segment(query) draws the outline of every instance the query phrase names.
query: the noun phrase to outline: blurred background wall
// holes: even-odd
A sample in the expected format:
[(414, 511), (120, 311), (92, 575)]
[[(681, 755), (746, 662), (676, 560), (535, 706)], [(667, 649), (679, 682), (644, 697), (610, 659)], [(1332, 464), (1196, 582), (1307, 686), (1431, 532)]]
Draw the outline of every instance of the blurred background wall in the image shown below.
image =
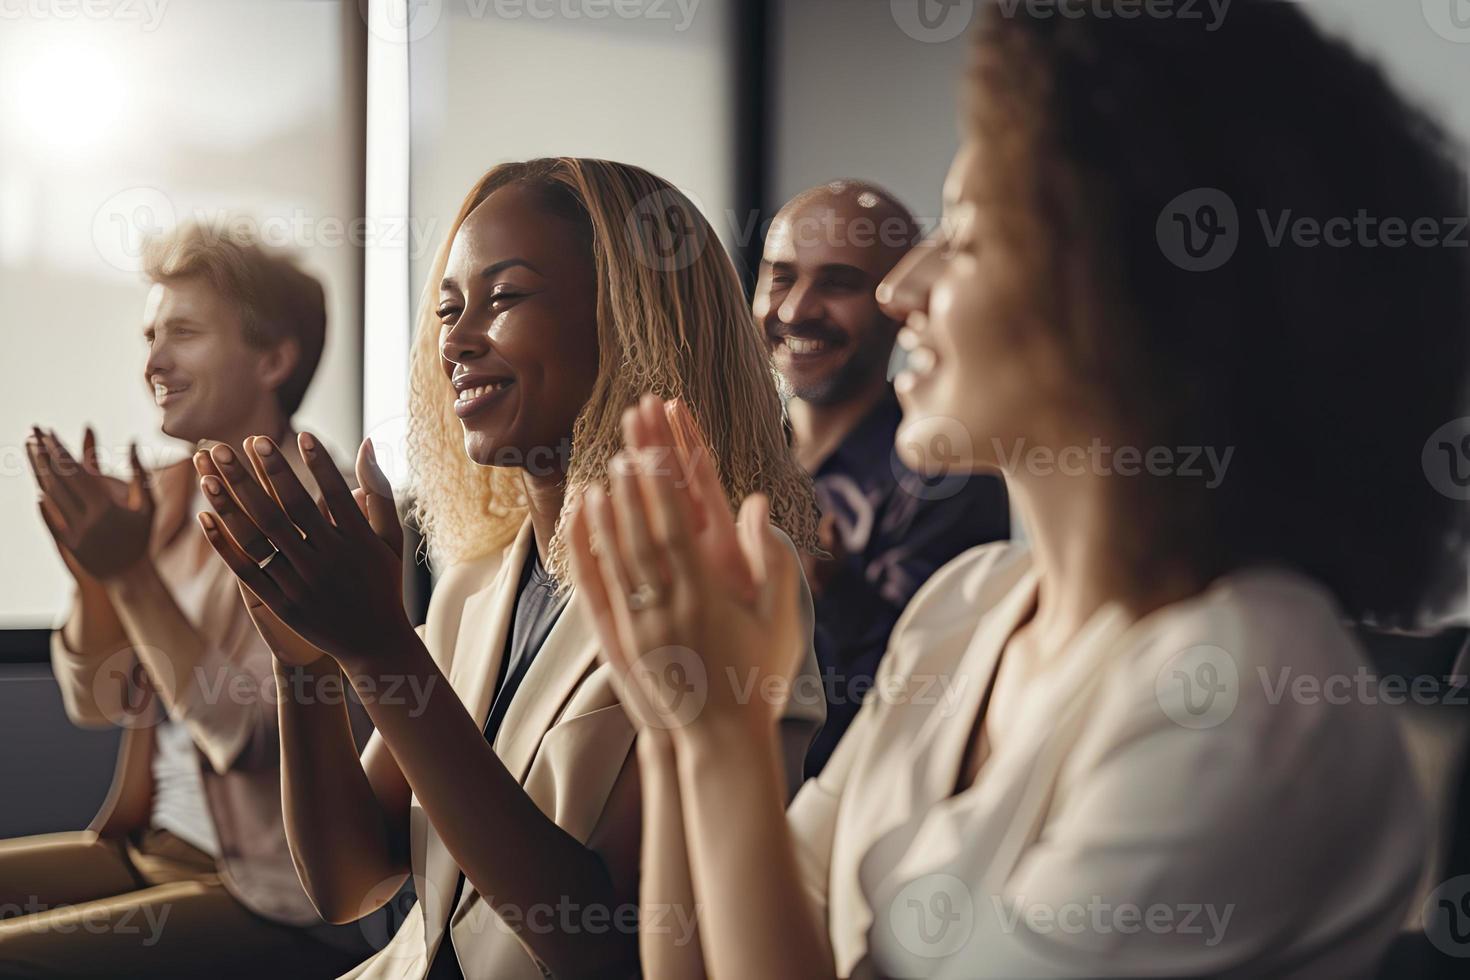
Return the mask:
[[(865, 177), (889, 188), (931, 227), (939, 215), (941, 183), (958, 143), (958, 93), (979, 0), (804, 0), (771, 3), (772, 124), (768, 207), (776, 206), (806, 187), (837, 177)], [(1295, 0), (1329, 29), (1353, 41), (1362, 52), (1377, 61), (1406, 93), (1413, 94), (1470, 144), (1470, 52), (1470, 5), (1463, 0)], [(1201, 14), (1203, 27), (1214, 19), (1207, 2), (1189, 5)]]

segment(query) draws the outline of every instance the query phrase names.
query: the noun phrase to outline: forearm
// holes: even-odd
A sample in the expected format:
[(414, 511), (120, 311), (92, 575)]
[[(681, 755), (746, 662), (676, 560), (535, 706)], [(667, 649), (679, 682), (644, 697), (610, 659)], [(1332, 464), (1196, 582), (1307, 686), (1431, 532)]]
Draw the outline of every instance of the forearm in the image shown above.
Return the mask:
[[(355, 662), (343, 665), (360, 690), (383, 690), (387, 682), (407, 682), (407, 688), (423, 693), (418, 703), (363, 697), (370, 716), (437, 833), (476, 890), (512, 923), (524, 922), (531, 910), (566, 906), (613, 909), (622, 901), (601, 858), (543, 814), (500, 760), (415, 633), (407, 629), (403, 635), (386, 642), (367, 668)], [(558, 932), (521, 930), (521, 939), (556, 975), (579, 976), (608, 972), (612, 964), (634, 963), (637, 940), (616, 930)]]
[[(287, 836), (303, 886), (323, 917), (336, 924), (356, 920), (391, 898), (408, 872), (406, 826), (395, 827), (367, 777), (354, 742), (345, 699), (296, 698), (291, 668), (277, 662), (275, 669), (281, 697), (279, 706), (283, 813)], [(345, 687), (346, 681), (336, 663), (327, 660), (300, 670), (314, 691), (334, 676)]]
[(696, 980), (706, 975), (698, 929), (698, 920), (686, 843), (674, 751), (666, 734), (646, 731), (637, 739), (643, 803), (643, 841), (652, 845), (642, 848), (640, 886), (640, 950), (643, 975), (651, 980)]
[(76, 599), (71, 612), (61, 629), (67, 648), (83, 656), (104, 656), (116, 650), (127, 639), (123, 626), (104, 586), (94, 580), (88, 579), (77, 581)]
[(155, 691), (170, 708), (179, 709), (197, 682), (197, 669), (203, 660), (206, 641), (182, 612), (150, 559), (144, 559), (125, 573), (109, 579), (106, 584), (107, 596), (149, 676)]
[[(66, 620), (52, 636), (50, 647), (53, 672), (68, 716), (76, 724), (87, 726), (105, 726), (119, 723), (118, 711), (124, 703), (128, 676), (110, 656), (128, 646), (128, 639), (104, 589), (96, 582), (79, 582), (75, 599)], [(108, 668), (107, 677), (98, 677), (104, 666)]]
[(801, 980), (835, 976), (816, 910), (811, 907), (800, 882), (794, 846), (786, 821), (784, 779), (776, 728), (732, 718), (714, 719), (693, 726), (675, 743), (681, 802), (695, 896), (702, 911), (701, 938), (711, 976), (789, 978)]

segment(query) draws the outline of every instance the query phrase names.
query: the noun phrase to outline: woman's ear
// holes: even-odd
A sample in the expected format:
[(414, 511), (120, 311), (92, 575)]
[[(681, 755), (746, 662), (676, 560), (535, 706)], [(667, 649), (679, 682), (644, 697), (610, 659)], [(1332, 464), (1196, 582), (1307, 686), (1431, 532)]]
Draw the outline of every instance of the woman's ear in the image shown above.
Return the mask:
[(300, 343), (294, 338), (286, 338), (266, 350), (259, 362), (258, 375), (263, 385), (273, 390), (277, 389), (289, 379), (295, 371), (300, 357)]

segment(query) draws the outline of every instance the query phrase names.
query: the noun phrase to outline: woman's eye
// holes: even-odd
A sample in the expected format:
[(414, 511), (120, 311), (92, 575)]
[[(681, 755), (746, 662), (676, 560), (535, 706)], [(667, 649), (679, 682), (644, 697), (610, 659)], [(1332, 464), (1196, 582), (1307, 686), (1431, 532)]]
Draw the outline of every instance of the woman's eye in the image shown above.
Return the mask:
[(492, 294), (489, 301), (493, 304), (500, 303), (518, 298), (524, 294), (508, 290), (504, 290)]

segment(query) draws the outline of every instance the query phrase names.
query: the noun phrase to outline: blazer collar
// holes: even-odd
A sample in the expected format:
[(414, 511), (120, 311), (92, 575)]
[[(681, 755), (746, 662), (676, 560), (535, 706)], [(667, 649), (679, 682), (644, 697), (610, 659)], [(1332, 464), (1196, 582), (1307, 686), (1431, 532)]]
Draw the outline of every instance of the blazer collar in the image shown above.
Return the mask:
[[(1037, 588), (1037, 575), (1030, 569), (980, 627), (958, 670), (974, 677), (955, 713), (938, 712), (913, 743), (914, 775), (901, 818), (873, 843), (860, 871), (869, 895), (882, 895), (881, 879), (900, 880), (921, 865), (946, 865), (966, 854), (984, 865), (966, 870), (970, 875), (1009, 873), (1045, 818), (1060, 770), (1075, 745), (1078, 730), (1088, 719), (1092, 695), (1103, 676), (1103, 663), (1132, 625), (1132, 619), (1122, 605), (1108, 602), (1092, 615), (1069, 643), (1067, 673), (1076, 683), (1049, 683), (1048, 697), (1001, 742), (992, 746), (973, 785), (956, 795), (956, 781), (981, 700), (994, 679), (1003, 646), (1029, 608)], [(927, 843), (916, 847), (913, 840), (922, 834)]]
[(495, 744), (497, 752), (508, 769), (518, 781), (524, 782), (542, 738), (553, 725), (579, 685), (596, 666), (599, 646), (593, 623), (574, 591), (528, 669), (514, 700), (509, 706)]
[(520, 571), (534, 542), (528, 518), (506, 551), (495, 575), (488, 585), (467, 597), (464, 604), (449, 676), (450, 684), (482, 730), (487, 719), (516, 602), (516, 590)]
[[(596, 666), (598, 646), (594, 628), (574, 592), (528, 669), (498, 731), (494, 747), (501, 760), (518, 782), (524, 782), (542, 739), (586, 675)], [(506, 552), (492, 583), (466, 598), (449, 680), (479, 727), (486, 725), (516, 604), (520, 572), (535, 542), (529, 517)]]
[(920, 791), (925, 801), (937, 801), (953, 794), (973, 735), (973, 727), (982, 703), (993, 686), (1001, 655), (1007, 642), (1034, 604), (1037, 591), (1037, 573), (1029, 564), (1017, 582), (982, 621), (958, 664), (958, 670), (948, 683), (965, 685), (955, 713), (935, 710), (926, 725), (932, 734), (915, 740), (917, 745), (928, 744), (928, 752), (914, 770), (921, 778)]

